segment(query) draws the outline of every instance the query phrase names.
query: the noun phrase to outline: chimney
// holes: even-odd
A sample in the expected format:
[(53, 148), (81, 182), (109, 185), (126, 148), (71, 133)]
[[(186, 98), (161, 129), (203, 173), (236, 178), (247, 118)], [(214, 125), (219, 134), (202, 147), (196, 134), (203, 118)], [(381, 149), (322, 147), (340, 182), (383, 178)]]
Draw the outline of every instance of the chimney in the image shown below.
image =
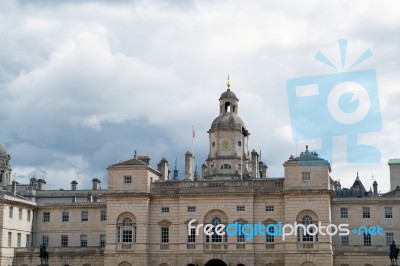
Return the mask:
[(259, 156), (257, 152), (253, 149), (251, 153), (252, 172), (252, 174), (254, 178), (258, 178), (258, 164), (259, 166), (258, 160)]
[(14, 179), (12, 182), (12, 193), (15, 197), (17, 188), (17, 183)]
[(173, 174), (173, 180), (178, 180), (179, 177), (178, 173), (177, 162), (177, 158), (175, 161), (175, 166)]
[(147, 165), (150, 165), (150, 161), (151, 159), (147, 156), (137, 156), (137, 159), (143, 162)]
[(75, 180), (74, 179), (71, 183), (71, 190), (77, 190), (77, 188), (78, 182)]
[(378, 183), (375, 181), (374, 180), (373, 187), (373, 192), (375, 196), (378, 196)]
[(194, 181), (198, 181), (199, 179), (197, 168), (197, 165), (196, 165), (194, 173)]
[(100, 186), (101, 181), (97, 178), (93, 178), (95, 179), (92, 179), (92, 190), (99, 190), (101, 189)]
[(169, 180), (169, 168), (168, 161), (163, 157), (159, 163), (158, 164), (158, 169), (161, 173), (161, 180)]
[(267, 178), (267, 172), (268, 166), (265, 164), (263, 164), (261, 168), (262, 172), (262, 176), (263, 178)]
[(193, 155), (188, 150), (185, 155), (185, 179), (189, 180), (193, 180)]
[(43, 191), (41, 190), (45, 190), (45, 186), (46, 182), (44, 179), (38, 179), (37, 182), (38, 186), (38, 190)]

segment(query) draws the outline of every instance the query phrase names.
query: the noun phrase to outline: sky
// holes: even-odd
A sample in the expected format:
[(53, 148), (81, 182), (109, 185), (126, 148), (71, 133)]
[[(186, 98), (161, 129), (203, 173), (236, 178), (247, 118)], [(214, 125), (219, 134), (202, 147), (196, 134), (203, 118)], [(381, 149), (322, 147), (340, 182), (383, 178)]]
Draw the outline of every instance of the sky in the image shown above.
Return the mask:
[[(194, 143), (197, 167), (204, 163), (208, 153), (208, 132), (212, 121), (219, 115), (219, 97), (226, 89), (227, 77), (229, 73), (231, 88), (239, 99), (239, 114), (250, 132), (249, 149), (261, 150), (263, 160), (268, 166), (268, 177), (282, 177), (284, 173), (283, 163), (292, 155), (299, 154), (308, 144), (310, 150), (319, 150), (319, 139), (294, 141), (293, 136), (286, 81), (294, 78), (336, 74), (345, 72), (371, 69), (375, 71), (379, 98), (380, 129), (358, 135), (359, 141), (377, 147), (382, 157), (375, 163), (350, 163), (346, 158), (346, 135), (334, 136), (331, 177), (346, 187), (350, 187), (358, 173), (366, 188), (370, 187), (373, 179), (377, 181), (381, 192), (389, 191), (389, 176), (388, 159), (400, 157), (399, 141), (400, 123), (400, 1), (241, 1), (170, 1), (88, 0), (84, 1), (12, 0), (0, 2), (0, 143), (4, 144), (11, 155), (13, 168), (12, 178), (25, 184), (33, 176), (46, 179), (48, 189), (69, 188), (72, 180), (77, 180), (80, 188), (90, 188), (93, 177), (102, 180), (102, 187), (107, 188), (107, 167), (117, 161), (131, 159), (136, 149), (138, 154), (150, 156), (153, 168), (164, 156), (172, 169), (176, 160), (182, 178), (185, 152), (192, 149), (192, 126), (196, 132)], [(336, 65), (342, 65), (338, 43), (339, 39), (348, 39), (346, 68), (369, 48), (373, 55), (352, 69), (334, 69), (315, 59), (318, 50)], [(316, 107), (327, 101), (319, 98)]]

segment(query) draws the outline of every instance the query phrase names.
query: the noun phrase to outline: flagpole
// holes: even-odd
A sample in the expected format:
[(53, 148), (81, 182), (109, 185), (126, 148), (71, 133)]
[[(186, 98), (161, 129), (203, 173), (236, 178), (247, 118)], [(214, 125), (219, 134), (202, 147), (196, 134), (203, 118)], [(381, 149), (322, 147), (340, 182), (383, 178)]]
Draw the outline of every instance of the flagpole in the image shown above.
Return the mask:
[(192, 170), (192, 172), (193, 170), (192, 175), (194, 181), (195, 165), (195, 160), (194, 147), (194, 143), (195, 133), (193, 125), (192, 127), (192, 159), (193, 163)]
[(241, 181), (243, 178), (243, 154), (244, 150), (243, 146), (244, 148), (243, 137), (243, 127), (241, 123), (240, 135), (241, 133), (241, 162), (240, 177)]

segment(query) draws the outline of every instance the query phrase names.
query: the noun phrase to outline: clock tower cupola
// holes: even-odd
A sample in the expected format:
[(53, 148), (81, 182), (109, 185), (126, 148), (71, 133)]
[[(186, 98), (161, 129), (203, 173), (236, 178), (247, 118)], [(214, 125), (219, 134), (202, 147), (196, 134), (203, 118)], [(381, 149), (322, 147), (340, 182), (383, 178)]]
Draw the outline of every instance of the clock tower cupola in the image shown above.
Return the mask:
[(204, 178), (209, 179), (245, 179), (248, 175), (248, 164), (249, 160), (248, 155), (248, 138), (249, 134), (243, 121), (238, 115), (238, 104), (239, 100), (236, 96), (234, 92), (231, 92), (229, 78), (228, 76), (227, 90), (220, 95), (219, 102), (219, 115), (212, 123), (209, 133), (209, 154), (207, 160), (207, 168)]

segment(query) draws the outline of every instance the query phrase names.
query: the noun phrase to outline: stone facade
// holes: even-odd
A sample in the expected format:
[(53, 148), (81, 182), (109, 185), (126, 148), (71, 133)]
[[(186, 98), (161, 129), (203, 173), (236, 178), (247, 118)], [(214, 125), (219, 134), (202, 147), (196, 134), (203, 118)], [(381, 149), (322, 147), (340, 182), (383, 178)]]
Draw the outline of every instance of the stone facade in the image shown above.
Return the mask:
[[(253, 150), (249, 156), (249, 133), (243, 121), (238, 115), (238, 99), (229, 86), (219, 99), (219, 115), (213, 122), (209, 131), (209, 154), (202, 168), (201, 176), (194, 172), (192, 153), (187, 152), (185, 156), (185, 177), (177, 179), (177, 169), (170, 178), (167, 159), (162, 158), (155, 169), (151, 166), (149, 157), (136, 155), (131, 159), (108, 166), (108, 189), (100, 189), (100, 181), (94, 178), (92, 189), (80, 190), (76, 181), (71, 182), (71, 190), (45, 190), (46, 181), (34, 178), (27, 184), (11, 184), (8, 178), (0, 194), (0, 265), (39, 265), (39, 245), (47, 244), (50, 255), (49, 265), (72, 266), (210, 266), (214, 265), (247, 266), (308, 266), (312, 265), (353, 266), (388, 265), (388, 242), (399, 239), (400, 231), (400, 187), (382, 195), (378, 194), (377, 183), (373, 183), (374, 191), (366, 191), (358, 176), (350, 189), (341, 188), (340, 184), (330, 178), (331, 164), (307, 148), (297, 157), (290, 156), (284, 163), (284, 177), (275, 178), (267, 177), (267, 166), (259, 160), (259, 154)], [(314, 225), (349, 224), (348, 229), (380, 225), (383, 229), (383, 235), (365, 236), (360, 228), (360, 235), (350, 232), (348, 237), (337, 235), (331, 236), (313, 231), (303, 236), (301, 226), (294, 236), (255, 236), (251, 239), (246, 236), (206, 236), (201, 229), (199, 235), (188, 236), (188, 225), (197, 226), (201, 224), (229, 224), (279, 227), (288, 224)], [(4, 160), (3, 173), (11, 173), (10, 158), (3, 145), (0, 150)], [(398, 174), (396, 161), (390, 161), (391, 174)], [(391, 182), (397, 182), (400, 178), (391, 176)], [(246, 233), (256, 229), (248, 227)], [(11, 242), (7, 239), (11, 232)], [(11, 217), (10, 208), (14, 211)]]

